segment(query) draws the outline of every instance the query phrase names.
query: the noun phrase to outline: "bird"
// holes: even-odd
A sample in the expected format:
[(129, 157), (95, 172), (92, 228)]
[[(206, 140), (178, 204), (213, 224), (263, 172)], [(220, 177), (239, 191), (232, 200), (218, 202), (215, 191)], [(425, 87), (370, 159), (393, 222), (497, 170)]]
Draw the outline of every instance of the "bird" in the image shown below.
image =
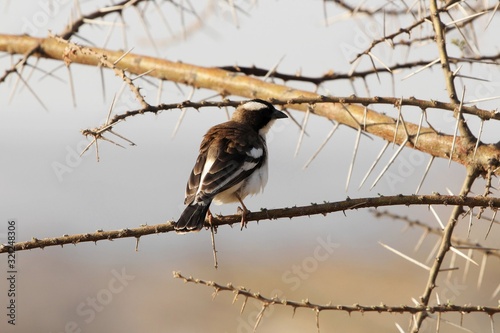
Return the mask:
[(237, 207), (241, 214), (241, 229), (246, 226), (246, 215), (249, 211), (242, 200), (249, 195), (253, 195), (262, 191), (268, 181), (268, 152), (266, 142), (266, 135), (276, 119), (289, 118), (284, 112), (278, 110), (270, 103), (261, 99), (252, 99), (241, 104), (237, 107), (229, 121), (211, 127), (204, 136), (200, 145), (199, 154), (189, 177), (186, 187), (184, 204), (188, 205), (173, 226), (177, 233), (184, 233), (202, 230), (206, 216), (211, 221), (212, 215), (209, 208), (211, 203), (220, 204), (239, 202), (242, 207)]

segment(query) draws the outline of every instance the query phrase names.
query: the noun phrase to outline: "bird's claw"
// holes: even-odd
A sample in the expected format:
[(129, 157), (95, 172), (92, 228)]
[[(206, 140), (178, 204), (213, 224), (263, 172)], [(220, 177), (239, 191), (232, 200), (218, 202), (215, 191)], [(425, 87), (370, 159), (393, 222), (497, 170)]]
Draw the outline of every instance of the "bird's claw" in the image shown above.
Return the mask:
[(241, 220), (241, 229), (239, 230), (242, 230), (247, 227), (247, 220), (246, 218), (247, 214), (251, 212), (251, 211), (245, 208), (238, 207), (237, 212), (242, 215)]

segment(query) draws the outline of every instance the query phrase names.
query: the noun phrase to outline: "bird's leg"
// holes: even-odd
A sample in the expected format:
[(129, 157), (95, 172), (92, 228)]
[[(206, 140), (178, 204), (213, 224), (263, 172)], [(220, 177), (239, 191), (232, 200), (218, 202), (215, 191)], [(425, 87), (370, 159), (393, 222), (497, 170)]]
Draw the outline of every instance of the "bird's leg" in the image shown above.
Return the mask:
[(242, 207), (238, 207), (241, 212), (242, 216), (241, 221), (241, 230), (242, 230), (244, 226), (246, 229), (247, 222), (246, 217), (247, 213), (250, 213), (250, 210), (247, 209), (241, 198), (237, 193), (236, 196), (236, 197), (240, 203), (241, 203)]
[(213, 216), (209, 208), (206, 215), (206, 218), (208, 221), (211, 226), (212, 224), (212, 220)]

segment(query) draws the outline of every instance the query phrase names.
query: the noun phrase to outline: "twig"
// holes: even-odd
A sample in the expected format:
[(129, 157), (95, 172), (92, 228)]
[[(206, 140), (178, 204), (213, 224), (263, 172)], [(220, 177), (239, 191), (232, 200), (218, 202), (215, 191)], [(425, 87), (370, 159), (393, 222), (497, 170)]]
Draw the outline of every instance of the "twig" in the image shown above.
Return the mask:
[[(336, 202), (267, 210), (263, 209), (258, 212), (250, 212), (246, 216), (248, 222), (253, 221), (272, 220), (280, 218), (290, 218), (302, 216), (319, 215), (348, 210), (355, 210), (363, 208), (402, 205), (408, 206), (413, 205), (453, 205), (473, 207), (479, 207), (500, 208), (500, 198), (496, 198), (432, 195), (412, 195), (408, 196), (398, 195), (353, 199), (349, 198), (343, 201)], [(76, 244), (86, 242), (96, 242), (100, 240), (109, 240), (132, 237), (136, 238), (147, 235), (174, 231), (173, 222), (169, 221), (162, 224), (142, 226), (138, 228), (109, 231), (99, 231), (92, 233), (65, 235), (60, 237), (40, 239), (33, 238), (29, 241), (15, 243), (14, 246), (0, 245), (0, 253), (6, 253), (12, 250), (16, 251), (68, 244)], [(223, 225), (230, 225), (241, 222), (241, 214), (224, 216), (213, 216), (212, 221), (215, 227)], [(207, 219), (204, 226), (210, 227)]]
[(324, 311), (339, 311), (348, 313), (357, 312), (363, 313), (367, 312), (388, 313), (397, 313), (401, 314), (406, 313), (414, 314), (425, 313), (484, 313), (491, 316), (500, 312), (500, 307), (489, 307), (474, 305), (461, 306), (450, 304), (444, 304), (432, 306), (408, 306), (404, 305), (390, 306), (384, 304), (378, 305), (359, 305), (361, 304), (347, 305), (319, 304), (312, 303), (306, 299), (301, 301), (288, 300), (283, 298), (273, 297), (267, 297), (258, 292), (252, 292), (248, 289), (244, 287), (235, 287), (230, 283), (224, 285), (211, 281), (207, 281), (196, 278), (183, 276), (180, 272), (174, 271), (172, 277), (183, 280), (186, 283), (192, 283), (214, 288), (214, 292), (226, 291), (234, 293), (236, 297), (240, 295), (246, 298), (251, 298), (263, 303), (267, 306), (274, 305), (280, 305), (290, 307), (294, 309), (301, 308), (311, 309), (317, 312)]
[[(423, 306), (428, 306), (432, 292), (436, 286), (436, 281), (442, 265), (444, 258), (450, 249), (453, 232), (459, 216), (463, 211), (463, 205), (456, 205), (453, 210), (446, 226), (444, 230), (440, 246), (428, 277), (428, 281), (423, 294), (420, 298), (420, 301)], [(460, 193), (460, 197), (464, 197), (469, 193), (473, 183), (478, 176), (477, 172), (469, 166), (467, 176), (462, 186)], [(415, 325), (412, 332), (417, 333), (426, 317), (426, 312), (420, 312), (416, 317)]]

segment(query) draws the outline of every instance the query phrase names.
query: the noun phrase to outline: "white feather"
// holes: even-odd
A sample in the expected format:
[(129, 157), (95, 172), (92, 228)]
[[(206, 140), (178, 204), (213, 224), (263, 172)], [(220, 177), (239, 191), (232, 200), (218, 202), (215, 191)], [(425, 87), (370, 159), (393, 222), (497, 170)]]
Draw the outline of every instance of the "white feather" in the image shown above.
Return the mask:
[(264, 152), (262, 148), (257, 148), (253, 147), (251, 150), (246, 153), (247, 155), (252, 157), (256, 159), (260, 158), (263, 154), (263, 152)]
[(211, 168), (215, 161), (213, 158), (211, 159), (206, 160), (202, 171), (199, 183), (198, 189), (196, 193), (197, 195), (201, 190), (203, 182), (204, 184), (204, 179)]

